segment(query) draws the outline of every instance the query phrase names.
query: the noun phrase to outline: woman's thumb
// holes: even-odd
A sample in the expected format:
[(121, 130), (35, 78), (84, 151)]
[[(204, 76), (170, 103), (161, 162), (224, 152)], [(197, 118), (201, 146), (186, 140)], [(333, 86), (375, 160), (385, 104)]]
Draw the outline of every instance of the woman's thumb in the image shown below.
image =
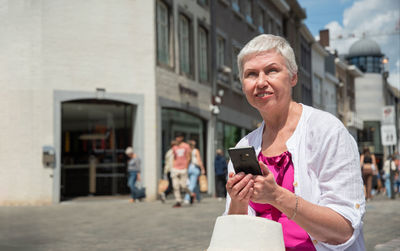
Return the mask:
[(263, 174), (263, 176), (267, 176), (269, 173), (270, 172), (267, 166), (268, 165), (266, 165), (261, 161), (259, 161), (259, 165), (261, 170)]

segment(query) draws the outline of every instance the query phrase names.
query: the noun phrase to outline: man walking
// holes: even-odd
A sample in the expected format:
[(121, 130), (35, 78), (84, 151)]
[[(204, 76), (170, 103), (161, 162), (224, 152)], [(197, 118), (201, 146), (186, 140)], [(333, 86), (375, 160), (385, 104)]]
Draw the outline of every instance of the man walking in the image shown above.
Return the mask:
[(215, 175), (216, 195), (218, 199), (218, 200), (222, 200), (226, 195), (225, 187), (226, 183), (227, 171), (227, 164), (222, 150), (221, 149), (217, 149), (216, 151), (216, 155), (214, 163), (215, 171)]
[(190, 147), (187, 143), (183, 142), (184, 137), (182, 133), (176, 133), (176, 145), (172, 148), (174, 156), (174, 160), (171, 172), (171, 177), (173, 186), (174, 194), (176, 202), (173, 207), (177, 208), (181, 207), (182, 203), (181, 190), (185, 192), (190, 192), (186, 184), (188, 176), (188, 166), (190, 162), (191, 158), (191, 151)]

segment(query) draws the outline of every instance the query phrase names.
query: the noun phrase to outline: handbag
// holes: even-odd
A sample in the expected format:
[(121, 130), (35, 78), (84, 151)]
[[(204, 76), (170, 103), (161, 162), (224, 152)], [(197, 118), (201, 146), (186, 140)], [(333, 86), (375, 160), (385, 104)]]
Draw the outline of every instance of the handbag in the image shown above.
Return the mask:
[(158, 183), (158, 194), (160, 194), (164, 193), (167, 189), (169, 185), (169, 181), (166, 179), (160, 179)]
[(137, 181), (135, 185), (137, 190), (136, 189), (136, 193), (137, 199), (142, 199), (146, 197), (146, 190), (141, 181)]
[(206, 175), (201, 175), (200, 174), (199, 179), (200, 192), (207, 192), (208, 190), (208, 184)]

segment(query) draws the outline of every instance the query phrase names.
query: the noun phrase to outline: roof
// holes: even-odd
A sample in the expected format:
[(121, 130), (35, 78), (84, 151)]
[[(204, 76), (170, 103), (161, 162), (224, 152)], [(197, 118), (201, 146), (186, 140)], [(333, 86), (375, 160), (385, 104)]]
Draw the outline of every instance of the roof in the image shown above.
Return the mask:
[(349, 55), (348, 53), (347, 57), (366, 56), (382, 56), (381, 50), (379, 45), (374, 41), (368, 38), (363, 38), (352, 44), (349, 50)]

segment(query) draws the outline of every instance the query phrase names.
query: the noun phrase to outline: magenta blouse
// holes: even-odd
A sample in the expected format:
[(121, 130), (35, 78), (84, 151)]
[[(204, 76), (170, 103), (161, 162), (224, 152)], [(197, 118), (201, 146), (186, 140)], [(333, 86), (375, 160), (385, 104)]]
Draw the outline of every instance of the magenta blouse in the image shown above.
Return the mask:
[[(250, 201), (249, 204), (255, 211), (257, 216), (262, 217), (281, 223), (283, 232), (283, 236), (286, 250), (295, 250), (299, 251), (303, 250), (305, 251), (316, 250), (307, 232), (300, 227), (295, 222), (290, 220), (287, 216), (269, 204), (261, 204)], [(270, 157), (265, 157), (261, 151), (258, 156), (258, 160), (266, 164), (271, 172), (272, 172), (278, 185), (283, 187), (292, 192), (294, 192), (293, 181), (294, 183), (294, 169), (290, 152), (285, 152), (278, 156)]]

